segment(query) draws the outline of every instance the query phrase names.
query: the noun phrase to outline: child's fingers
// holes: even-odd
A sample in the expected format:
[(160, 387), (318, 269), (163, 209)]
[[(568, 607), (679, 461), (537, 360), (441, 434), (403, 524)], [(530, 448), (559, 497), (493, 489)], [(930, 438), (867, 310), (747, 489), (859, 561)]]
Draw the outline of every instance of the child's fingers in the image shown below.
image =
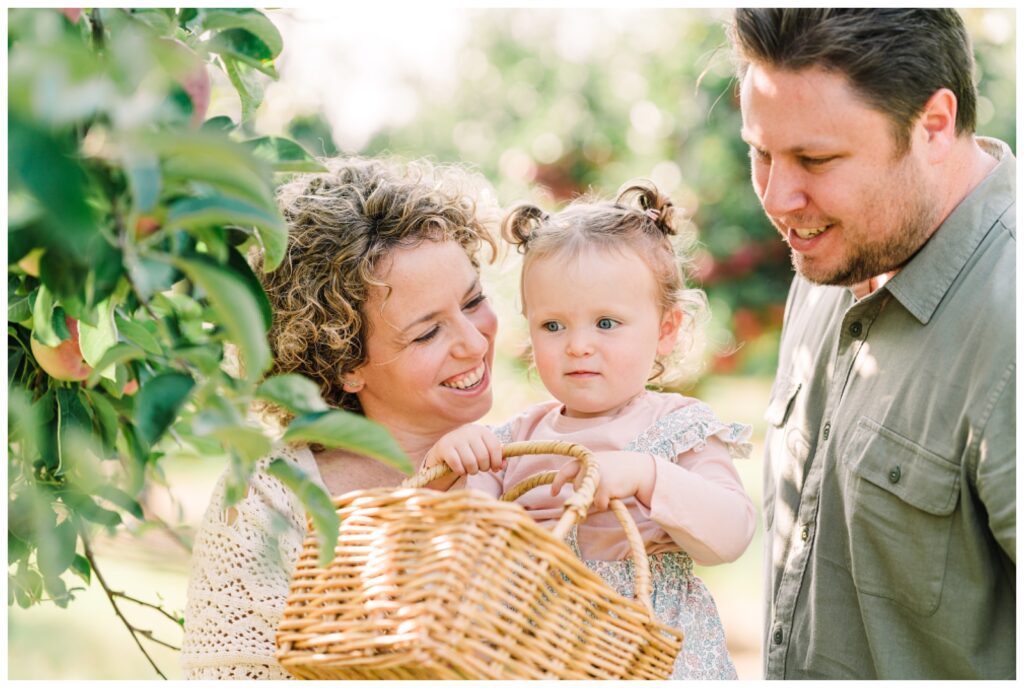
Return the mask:
[(477, 462), (478, 470), (482, 472), (492, 470), (492, 456), (482, 436), (478, 436), (471, 439), (467, 444), (468, 448), (472, 451)]
[(564, 485), (575, 477), (579, 471), (580, 467), (579, 462), (574, 460), (563, 466), (558, 472), (551, 485), (551, 496), (557, 496)]
[(473, 475), (480, 471), (475, 452), (471, 446), (467, 444), (460, 444), (455, 449), (460, 460), (465, 473), (469, 475)]
[(490, 470), (494, 471), (504, 469), (505, 465), (505, 460), (502, 454), (502, 445), (495, 435), (490, 432), (486, 432), (481, 438), (484, 444), (490, 459)]
[(447, 464), (454, 474), (462, 476), (465, 472), (462, 462), (456, 452), (453, 448), (448, 448), (440, 454), (440, 460)]

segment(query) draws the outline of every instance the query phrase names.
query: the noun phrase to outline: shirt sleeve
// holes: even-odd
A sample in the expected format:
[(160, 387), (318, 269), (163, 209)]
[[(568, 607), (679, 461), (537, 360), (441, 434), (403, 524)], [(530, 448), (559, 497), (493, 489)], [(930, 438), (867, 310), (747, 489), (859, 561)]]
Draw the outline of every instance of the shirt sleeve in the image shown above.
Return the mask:
[(700, 565), (712, 565), (734, 561), (743, 553), (752, 540), (756, 518), (752, 501), (745, 491), (725, 443), (716, 437), (709, 437), (704, 447), (682, 453), (672, 462), (654, 456), (656, 476), (650, 507), (637, 503), (642, 513), (655, 522)]
[(1014, 378), (1015, 364), (1010, 364), (1001, 388), (996, 391), (990, 403), (992, 410), (985, 423), (978, 447), (975, 471), (976, 488), (980, 499), (984, 504), (989, 517), (989, 528), (994, 538), (1014, 563), (1016, 563), (1015, 535), (1016, 529), (1016, 431)]

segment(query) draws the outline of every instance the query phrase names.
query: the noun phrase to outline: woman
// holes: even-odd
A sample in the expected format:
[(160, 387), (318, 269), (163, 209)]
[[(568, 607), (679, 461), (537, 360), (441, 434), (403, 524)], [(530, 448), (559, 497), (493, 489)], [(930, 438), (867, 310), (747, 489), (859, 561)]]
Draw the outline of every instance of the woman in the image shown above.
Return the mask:
[[(429, 448), (448, 431), (482, 417), (491, 407), (491, 368), (497, 320), (479, 285), (477, 253), (484, 242), (496, 251), (478, 205), (476, 180), (457, 168), (376, 160), (343, 159), (328, 161), (329, 172), (302, 176), (280, 188), (279, 201), (289, 228), (288, 252), (279, 269), (264, 275), (259, 252), (252, 256), (274, 310), (270, 341), (274, 357), (273, 374), (301, 373), (317, 382), (327, 403), (359, 413), (385, 426), (417, 466)], [(301, 504), (280, 482), (257, 470), (242, 501), (226, 508), (223, 476), (217, 486), (194, 545), (181, 663), (187, 678), (288, 679), (275, 658), (274, 635), (288, 591), (289, 578), (305, 533), (306, 517)], [(399, 472), (373, 460), (344, 451), (281, 445), (261, 461), (261, 468), (277, 457), (291, 460), (320, 481), (333, 496), (357, 489), (396, 485), (404, 478)]]

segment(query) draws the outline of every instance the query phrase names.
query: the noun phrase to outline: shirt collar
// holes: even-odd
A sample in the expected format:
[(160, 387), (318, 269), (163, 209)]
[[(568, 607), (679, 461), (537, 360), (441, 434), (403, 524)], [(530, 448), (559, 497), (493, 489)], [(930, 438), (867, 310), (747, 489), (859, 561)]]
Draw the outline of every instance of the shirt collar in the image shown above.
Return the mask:
[(984, 150), (998, 160), (996, 167), (986, 176), (950, 214), (916, 255), (884, 286), (909, 312), (923, 324), (927, 324), (950, 287), (984, 237), (1004, 213), (1015, 203), (1015, 159), (1008, 145), (993, 138), (978, 137), (977, 140)]

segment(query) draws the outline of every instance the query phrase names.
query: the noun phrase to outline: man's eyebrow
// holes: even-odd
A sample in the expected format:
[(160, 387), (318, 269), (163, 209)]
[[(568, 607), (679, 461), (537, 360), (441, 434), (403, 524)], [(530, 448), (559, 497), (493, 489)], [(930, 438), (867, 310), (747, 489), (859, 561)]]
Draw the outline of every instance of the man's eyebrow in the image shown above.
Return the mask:
[[(428, 313), (419, 318), (400, 330), (401, 333), (404, 333), (418, 325), (431, 320), (441, 315), (442, 311), (436, 310)], [(467, 299), (475, 290), (479, 288), (480, 281), (478, 276), (463, 295), (463, 300)]]

